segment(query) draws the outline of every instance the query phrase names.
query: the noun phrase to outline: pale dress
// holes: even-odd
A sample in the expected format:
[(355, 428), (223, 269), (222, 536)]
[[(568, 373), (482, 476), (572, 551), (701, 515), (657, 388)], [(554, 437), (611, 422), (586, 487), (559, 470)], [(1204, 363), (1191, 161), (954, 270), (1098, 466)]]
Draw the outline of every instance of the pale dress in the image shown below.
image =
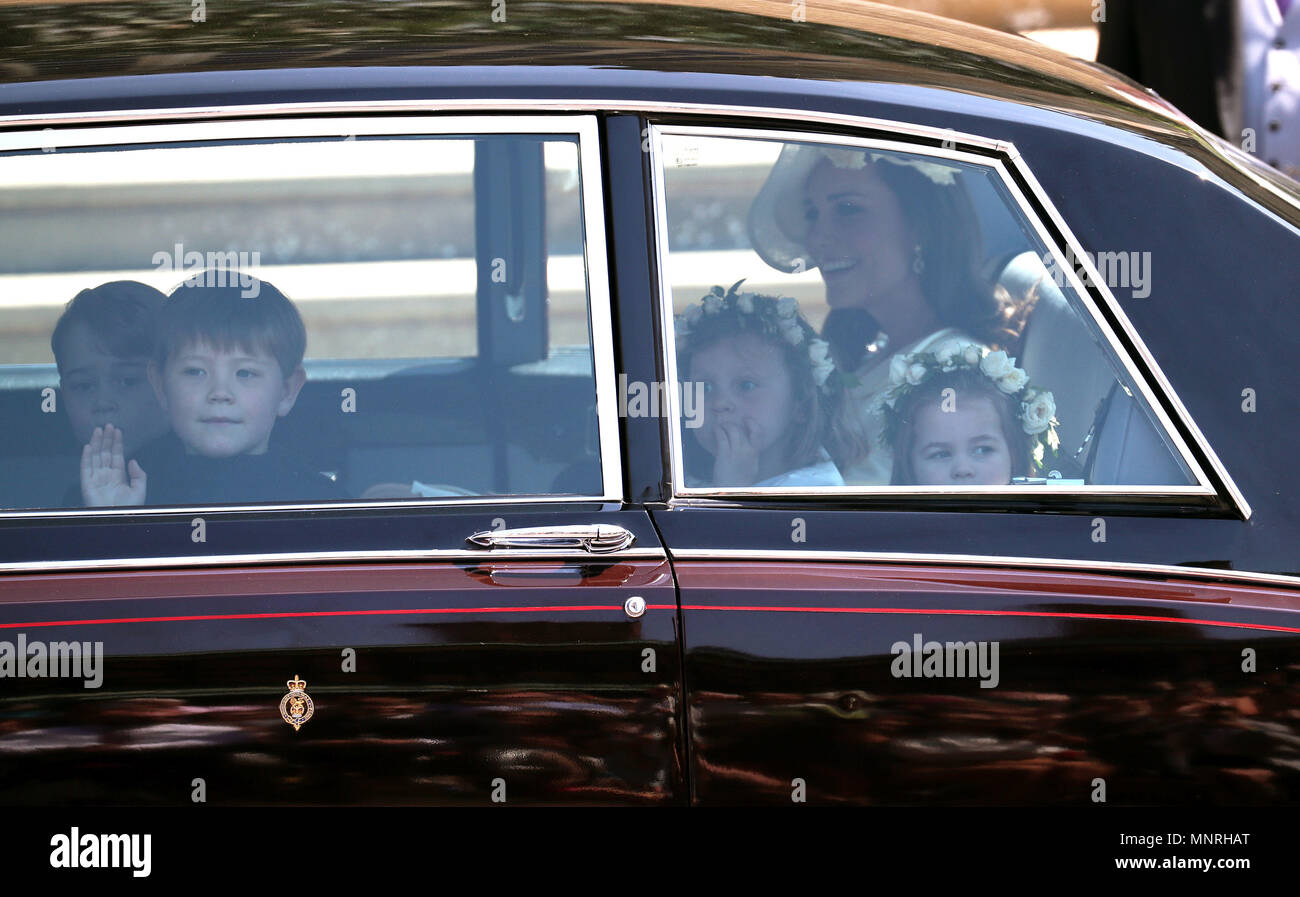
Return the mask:
[[(818, 447), (818, 461), (810, 465), (785, 472), (753, 484), (753, 487), (772, 487), (776, 486), (795, 487), (845, 486), (844, 480), (825, 448)], [(688, 475), (686, 482), (687, 488), (745, 488), (746, 484), (717, 484)]]
[(794, 487), (845, 486), (844, 480), (825, 448), (819, 447), (818, 452), (819, 460), (813, 464), (783, 473), (755, 484), (759, 487), (777, 486)]

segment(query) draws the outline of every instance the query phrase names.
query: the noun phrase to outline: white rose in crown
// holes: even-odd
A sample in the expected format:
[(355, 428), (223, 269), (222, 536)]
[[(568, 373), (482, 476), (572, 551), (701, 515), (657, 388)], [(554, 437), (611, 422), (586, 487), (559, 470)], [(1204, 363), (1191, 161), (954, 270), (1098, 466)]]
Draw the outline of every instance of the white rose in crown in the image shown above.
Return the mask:
[(789, 322), (789, 326), (784, 326), (781, 328), (782, 336), (793, 345), (798, 346), (804, 341), (804, 335), (802, 330), (793, 320)]
[(942, 341), (932, 349), (936, 359), (943, 367), (948, 368), (952, 365), (955, 358), (962, 352), (963, 346), (959, 341), (952, 339)]
[(971, 344), (966, 346), (964, 350), (964, 359), (966, 364), (973, 367), (979, 364), (982, 357), (982, 353), (979, 346)]
[(1003, 392), (1009, 395), (1013, 395), (1018, 392), (1026, 386), (1028, 382), (1028, 377), (1025, 371), (1019, 368), (1014, 368), (1010, 373), (1003, 376), (996, 381), (998, 388)]
[(750, 314), (754, 313), (754, 299), (753, 294), (747, 293), (741, 293), (737, 298), (737, 304), (739, 308), (743, 313)]
[(777, 310), (778, 316), (782, 318), (794, 318), (798, 310), (797, 301), (791, 297), (783, 297), (778, 300)]
[(719, 314), (723, 309), (723, 302), (718, 296), (711, 294), (704, 298), (702, 305), (704, 313), (711, 315)]
[(1036, 435), (1048, 429), (1056, 413), (1056, 408), (1053, 395), (1050, 391), (1041, 391), (1028, 398), (1023, 404), (1022, 426), (1025, 432), (1031, 435)]
[(1012, 373), (1015, 369), (1014, 359), (1010, 359), (1004, 350), (996, 350), (985, 355), (980, 362), (980, 369), (984, 375), (996, 381)]
[(905, 381), (909, 363), (908, 359), (904, 356), (900, 354), (892, 357), (890, 364), (889, 373), (891, 386), (896, 387), (902, 385)]
[(913, 363), (907, 368), (906, 375), (906, 379), (909, 384), (915, 386), (920, 385), (925, 378), (927, 370), (924, 364), (918, 363)]

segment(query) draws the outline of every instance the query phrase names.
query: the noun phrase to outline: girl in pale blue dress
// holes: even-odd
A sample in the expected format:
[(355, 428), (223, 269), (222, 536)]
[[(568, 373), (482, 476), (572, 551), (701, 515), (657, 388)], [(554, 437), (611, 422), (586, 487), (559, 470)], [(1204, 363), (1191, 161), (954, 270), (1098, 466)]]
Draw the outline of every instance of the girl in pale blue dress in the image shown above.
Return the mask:
[(699, 488), (784, 487), (805, 488), (845, 485), (832, 454), (843, 447), (848, 458), (860, 453), (860, 446), (847, 446), (833, 425), (843, 388), (835, 376), (828, 346), (799, 312), (795, 300), (737, 292), (738, 283), (725, 293), (720, 286), (700, 301), (675, 318), (678, 370), (685, 389), (695, 390), (697, 417), (683, 422), (690, 435), (686, 444), (687, 487)]

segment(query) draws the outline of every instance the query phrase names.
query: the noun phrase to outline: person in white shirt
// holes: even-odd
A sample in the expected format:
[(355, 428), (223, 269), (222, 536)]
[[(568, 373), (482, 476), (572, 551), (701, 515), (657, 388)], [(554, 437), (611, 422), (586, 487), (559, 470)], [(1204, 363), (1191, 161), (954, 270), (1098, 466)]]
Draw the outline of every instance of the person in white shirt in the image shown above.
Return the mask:
[[(1244, 147), (1271, 166), (1280, 169), (1292, 177), (1300, 177), (1300, 14), (1293, 0), (1238, 0), (1241, 24), (1244, 128), (1248, 138)], [(1248, 142), (1253, 134), (1254, 147)]]
[(1293, 177), (1300, 176), (1300, 15), (1296, 0), (1108, 0), (1100, 30), (1097, 60), (1155, 90), (1194, 121)]

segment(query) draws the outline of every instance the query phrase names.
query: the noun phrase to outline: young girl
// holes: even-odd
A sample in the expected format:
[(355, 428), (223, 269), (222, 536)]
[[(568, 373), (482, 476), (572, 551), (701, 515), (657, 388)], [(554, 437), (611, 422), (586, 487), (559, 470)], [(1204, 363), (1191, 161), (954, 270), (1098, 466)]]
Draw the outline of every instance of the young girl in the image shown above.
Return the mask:
[(795, 300), (737, 292), (738, 283), (725, 293), (720, 286), (675, 319), (679, 371), (688, 387), (697, 389), (701, 404), (699, 419), (690, 422), (694, 438), (686, 452), (688, 486), (840, 486), (845, 485), (826, 445), (839, 446), (846, 439), (832, 431), (833, 412), (840, 393), (827, 345), (800, 314)]
[(981, 345), (952, 341), (936, 346), (933, 351), (893, 358), (890, 371), (891, 389), (885, 399), (886, 436), (893, 448), (892, 485), (1009, 485), (1014, 477), (1023, 477), (1042, 464), (1045, 446), (1057, 450), (1055, 406), (1051, 392), (1029, 387), (1027, 374), (1001, 351), (991, 352)]

